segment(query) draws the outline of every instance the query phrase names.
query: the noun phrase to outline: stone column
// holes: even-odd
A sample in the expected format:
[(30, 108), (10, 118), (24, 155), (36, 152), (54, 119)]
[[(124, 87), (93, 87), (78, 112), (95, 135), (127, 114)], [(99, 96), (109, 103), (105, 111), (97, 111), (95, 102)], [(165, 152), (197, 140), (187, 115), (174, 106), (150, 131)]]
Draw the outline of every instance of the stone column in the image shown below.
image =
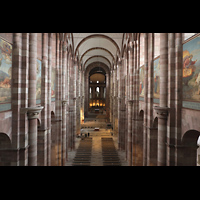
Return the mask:
[(168, 74), (168, 106), (170, 109), (167, 126), (168, 126), (167, 131), (167, 138), (166, 142), (167, 146), (167, 165), (170, 166), (174, 166), (175, 164), (175, 33), (169, 33), (169, 55)]
[(153, 126), (154, 119), (153, 118), (153, 98), (154, 78), (153, 73), (154, 75), (154, 68), (153, 64), (154, 56), (154, 33), (148, 33), (148, 69), (147, 74), (148, 78), (147, 97), (147, 112), (145, 117), (147, 117), (146, 130), (147, 128), (147, 165), (149, 166), (153, 166), (157, 165), (157, 133), (154, 127)]
[[(107, 73), (106, 76), (106, 93), (105, 97), (106, 107), (106, 116), (108, 123), (110, 120), (110, 113), (109, 115), (110, 111), (110, 107), (109, 105), (110, 103), (110, 98), (109, 100), (110, 94), (110, 74)], [(117, 111), (117, 108), (116, 109)]]
[(73, 140), (72, 141), (72, 149), (75, 149), (75, 140), (77, 128), (76, 123), (76, 110), (77, 100), (76, 85), (77, 87), (76, 82), (77, 76), (78, 64), (77, 60), (74, 60), (73, 63), (73, 70), (72, 77), (73, 83), (72, 81), (73, 85), (73, 91), (72, 96), (73, 100), (73, 104), (72, 109), (73, 107), (72, 111), (73, 109), (73, 121), (72, 136)]
[(47, 165), (50, 166), (51, 166), (51, 81), (52, 65), (52, 39), (53, 35), (54, 34), (50, 33), (48, 35), (48, 92), (47, 109), (47, 125), (48, 129), (47, 136)]
[[(19, 147), (20, 143), (20, 139), (19, 135), (20, 131), (20, 117), (21, 97), (21, 80), (20, 82), (21, 76), (21, 66), (22, 62), (21, 58), (22, 52), (22, 33), (13, 33), (13, 40), (12, 59), (12, 77), (11, 82), (12, 80), (11, 95), (11, 100), (12, 120), (12, 148), (17, 150)], [(11, 165), (19, 166), (19, 151), (15, 151), (12, 156), (11, 159)]]
[(48, 34), (46, 33), (42, 33), (42, 60), (41, 79), (41, 105), (45, 107), (44, 108), (41, 113), (41, 127), (39, 127), (38, 132), (38, 165), (41, 166), (46, 166), (47, 164), (47, 129), (48, 131), (47, 122), (47, 104), (48, 86)]
[(59, 88), (59, 100), (58, 104), (59, 104), (57, 113), (59, 114), (57, 115), (60, 121), (58, 124), (58, 158), (59, 166), (63, 165), (62, 164), (62, 91), (63, 93), (62, 88), (62, 55), (63, 45), (63, 41), (62, 34), (60, 34), (59, 41), (59, 59), (58, 72), (59, 78), (58, 76)]
[(122, 127), (121, 120), (121, 108), (120, 110), (122, 102), (121, 100), (122, 94), (122, 65), (121, 58), (118, 62), (119, 73), (119, 77), (118, 88), (119, 89), (118, 96), (118, 149), (121, 149), (121, 136), (123, 133), (121, 131)]
[(160, 166), (165, 166), (166, 164), (166, 143), (167, 127), (167, 123), (168, 109), (167, 105), (168, 95), (168, 49), (168, 33), (161, 33), (160, 36), (160, 102), (159, 107), (155, 107), (156, 113), (157, 111), (158, 121), (158, 148), (157, 153), (158, 151), (157, 165)]
[(127, 158), (129, 166), (132, 166), (132, 132), (133, 128), (132, 126), (133, 120), (132, 122), (133, 114), (133, 91), (134, 87), (133, 83), (134, 69), (134, 59), (133, 55), (134, 53), (133, 46), (132, 41), (128, 49), (128, 59), (129, 65), (128, 63), (129, 69), (129, 75), (128, 73), (129, 79), (129, 90), (128, 107), (128, 153)]
[(145, 104), (144, 111), (144, 119), (143, 136), (143, 166), (146, 166), (147, 164), (147, 113), (148, 105), (147, 107), (148, 92), (147, 87), (148, 89), (148, 33), (144, 33), (144, 69), (145, 73), (144, 84), (144, 106)]
[(179, 119), (182, 119), (182, 85), (183, 73), (182, 69), (183, 65), (183, 44), (182, 46), (183, 33), (176, 33), (175, 46), (176, 59), (175, 60), (175, 68), (176, 74), (175, 79), (175, 103), (176, 107), (175, 112), (176, 112), (175, 123), (175, 139), (176, 137), (175, 146), (175, 165), (181, 165), (182, 160), (181, 149), (181, 130), (182, 120)]
[(31, 166), (36, 166), (37, 164), (37, 120), (36, 116), (38, 116), (38, 113), (37, 108), (35, 112), (36, 104), (36, 84), (37, 56), (37, 33), (30, 33), (29, 48), (29, 87), (28, 102), (29, 110), (28, 108), (29, 128), (29, 144), (30, 146), (28, 150), (28, 165)]
[(62, 133), (61, 138), (62, 136), (61, 142), (62, 140), (61, 146), (62, 146), (61, 150), (62, 154), (61, 159), (61, 165), (64, 166), (65, 166), (66, 162), (66, 106), (67, 102), (66, 97), (66, 65), (66, 42), (63, 42), (62, 45), (62, 99), (61, 97), (62, 101)]
[[(22, 33), (22, 58), (21, 77), (21, 108), (25, 108), (28, 107), (28, 79), (29, 73), (28, 75), (29, 61), (29, 33)], [(20, 161), (19, 165), (22, 166), (27, 166), (28, 164), (28, 118), (26, 114), (22, 113), (21, 112), (20, 119), (20, 149), (21, 147), (20, 154)]]
[[(86, 118), (88, 115), (89, 101), (89, 74), (85, 72), (84, 81), (85, 85), (84, 83), (84, 89), (85, 99), (85, 103), (84, 101), (85, 105), (84, 108), (85, 106), (84, 114)], [(93, 97), (93, 89), (92, 91), (92, 99)]]

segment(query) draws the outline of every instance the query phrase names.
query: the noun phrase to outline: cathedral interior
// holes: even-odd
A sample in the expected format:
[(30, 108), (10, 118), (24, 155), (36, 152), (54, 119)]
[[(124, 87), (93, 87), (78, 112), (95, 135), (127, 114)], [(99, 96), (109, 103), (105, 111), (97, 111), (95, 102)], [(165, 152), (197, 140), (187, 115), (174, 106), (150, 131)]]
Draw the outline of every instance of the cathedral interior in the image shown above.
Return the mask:
[(0, 33), (0, 166), (200, 166), (200, 41), (200, 33)]

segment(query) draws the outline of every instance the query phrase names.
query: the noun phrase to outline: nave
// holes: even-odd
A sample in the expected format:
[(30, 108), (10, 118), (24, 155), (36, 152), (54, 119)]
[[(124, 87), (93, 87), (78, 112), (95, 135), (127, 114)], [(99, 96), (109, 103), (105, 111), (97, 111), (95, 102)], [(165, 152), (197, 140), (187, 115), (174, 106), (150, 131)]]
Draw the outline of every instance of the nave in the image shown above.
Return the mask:
[[(104, 149), (113, 145), (102, 138), (112, 138), (115, 146), (114, 154), (118, 153), (120, 164), (117, 155), (114, 159), (110, 157), (106, 160), (116, 160), (116, 164), (122, 165), (125, 159), (129, 166), (200, 166), (200, 38), (200, 33), (0, 33), (0, 166), (60, 166), (80, 164), (80, 159), (87, 161), (86, 165), (105, 165)], [(88, 141), (88, 157), (80, 157), (86, 141)], [(89, 137), (83, 137), (90, 132)]]
[[(66, 162), (66, 166), (126, 166), (128, 165), (126, 161), (125, 154), (125, 152), (117, 150), (117, 137), (113, 135), (112, 129), (105, 126), (107, 126), (106, 119), (105, 121), (106, 116), (101, 114), (96, 114), (90, 115), (89, 116), (93, 118), (88, 118), (84, 119), (87, 121), (82, 125), (87, 128), (82, 129), (82, 137), (76, 138), (75, 141), (75, 150), (73, 151), (68, 152), (68, 161)], [(101, 124), (102, 129), (101, 127), (97, 132), (94, 127), (95, 125), (99, 125), (100, 122)], [(89, 137), (88, 135), (89, 132)]]

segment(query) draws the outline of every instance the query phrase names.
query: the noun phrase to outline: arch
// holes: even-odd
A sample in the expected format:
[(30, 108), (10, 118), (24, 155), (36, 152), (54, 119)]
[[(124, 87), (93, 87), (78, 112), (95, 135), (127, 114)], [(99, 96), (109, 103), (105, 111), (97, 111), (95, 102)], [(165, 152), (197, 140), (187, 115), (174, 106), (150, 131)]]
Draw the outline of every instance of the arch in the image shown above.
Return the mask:
[(95, 47), (91, 48), (84, 52), (81, 57), (80, 60), (82, 60), (85, 55), (86, 54), (91, 51), (96, 50), (102, 50), (108, 53), (112, 58), (113, 60), (114, 58), (114, 57), (112, 53), (108, 50), (104, 48), (100, 47)]
[[(84, 66), (84, 69), (86, 67), (86, 63), (90, 60), (94, 58), (102, 58), (106, 60), (109, 64), (111, 67), (111, 64), (109, 60), (105, 57), (100, 55), (96, 55), (92, 56), (86, 60), (83, 66)], [(105, 64), (106, 64), (106, 63), (105, 62)]]
[(142, 110), (140, 110), (139, 115), (139, 119), (142, 119), (143, 121), (144, 117), (144, 111)]
[(90, 35), (81, 40), (77, 46), (75, 50), (75, 56), (80, 46), (86, 41), (92, 38), (98, 38), (96, 37), (104, 38), (112, 42), (115, 47), (116, 47), (117, 51), (121, 52), (120, 51), (120, 50), (116, 42), (111, 38), (105, 35), (101, 34), (92, 34), (94, 35)]
[[(197, 150), (199, 146), (197, 145), (197, 141), (200, 135), (200, 132), (192, 129), (193, 130), (189, 130), (183, 135), (182, 140), (181, 157), (182, 161), (182, 165), (187, 166), (196, 166), (197, 164)], [(199, 155), (198, 156), (199, 158)]]
[(41, 125), (41, 119), (37, 118), (37, 126), (40, 127)]
[(188, 146), (193, 146), (193, 147), (197, 146), (197, 142), (199, 135), (200, 137), (200, 132), (196, 130), (189, 130), (183, 135), (182, 140), (182, 144)]
[[(86, 88), (85, 91), (85, 96), (84, 94), (85, 98), (84, 111), (84, 116), (86, 117), (88, 116), (89, 104), (89, 87), (88, 82), (89, 84), (88, 78), (89, 80), (89, 74), (91, 70), (97, 67), (99, 67), (103, 69), (106, 73), (106, 82), (108, 81), (109, 84), (110, 75), (110, 71), (109, 68), (105, 63), (99, 62), (94, 62), (90, 64), (85, 68), (84, 72), (85, 80), (85, 84)], [(109, 113), (109, 98), (106, 102), (106, 105), (107, 113)], [(109, 96), (109, 87), (108, 85), (108, 89), (107, 93), (108, 92), (106, 96)]]
[(0, 149), (2, 150), (3, 149), (7, 149), (11, 148), (11, 141), (8, 135), (4, 133), (0, 132)]
[(153, 128), (158, 128), (158, 117), (155, 117), (153, 123)]
[(106, 73), (106, 74), (110, 74), (110, 72), (109, 68), (105, 63), (99, 62), (94, 62), (90, 64), (85, 68), (85, 74), (86, 76), (90, 74), (89, 73), (92, 69), (96, 67), (100, 67), (104, 69)]
[(10, 151), (11, 147), (11, 141), (9, 137), (6, 133), (0, 132), (0, 166), (10, 166), (11, 164), (11, 160), (13, 153), (12, 155), (12, 151)]
[(55, 112), (53, 111), (51, 111), (51, 119), (55, 119)]

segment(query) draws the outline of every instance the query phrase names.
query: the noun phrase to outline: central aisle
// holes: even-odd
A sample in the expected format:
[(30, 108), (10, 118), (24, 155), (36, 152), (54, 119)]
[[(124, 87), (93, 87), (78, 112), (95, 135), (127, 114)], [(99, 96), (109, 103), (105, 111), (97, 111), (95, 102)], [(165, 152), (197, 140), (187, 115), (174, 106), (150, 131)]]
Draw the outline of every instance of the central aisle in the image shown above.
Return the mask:
[(68, 153), (70, 154), (69, 159), (67, 163), (67, 166), (127, 166), (127, 163), (124, 156), (124, 153), (116, 149), (116, 138), (112, 136), (111, 137), (110, 130), (92, 131), (90, 129), (90, 137), (81, 138), (77, 139), (77, 145), (76, 151), (70, 152)]
[(90, 166), (103, 166), (102, 148), (101, 140), (101, 136), (94, 136), (92, 142), (92, 147), (91, 162)]

